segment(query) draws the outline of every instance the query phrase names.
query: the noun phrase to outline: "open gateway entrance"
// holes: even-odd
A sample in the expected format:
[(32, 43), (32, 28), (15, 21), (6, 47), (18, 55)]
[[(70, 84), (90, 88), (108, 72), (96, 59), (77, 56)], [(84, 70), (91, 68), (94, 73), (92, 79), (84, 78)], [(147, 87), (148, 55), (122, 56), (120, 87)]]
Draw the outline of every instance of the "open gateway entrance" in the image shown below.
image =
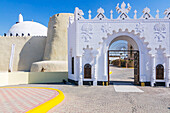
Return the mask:
[(131, 82), (135, 84), (136, 85), (140, 84), (139, 83), (139, 73), (140, 75), (139, 66), (139, 51), (137, 50), (109, 50), (108, 53), (108, 83), (110, 84), (112, 82), (118, 82), (116, 81), (123, 82)]

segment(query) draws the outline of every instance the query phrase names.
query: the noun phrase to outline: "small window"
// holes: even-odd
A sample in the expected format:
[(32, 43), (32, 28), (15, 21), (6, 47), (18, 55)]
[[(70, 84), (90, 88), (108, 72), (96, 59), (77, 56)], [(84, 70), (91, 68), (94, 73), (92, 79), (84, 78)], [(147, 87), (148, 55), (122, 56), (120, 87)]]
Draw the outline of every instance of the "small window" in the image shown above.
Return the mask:
[(89, 64), (85, 64), (84, 69), (84, 78), (91, 79), (91, 65)]
[(74, 74), (74, 57), (72, 57), (72, 74)]
[(156, 67), (156, 79), (164, 79), (164, 66), (162, 64), (158, 64)]

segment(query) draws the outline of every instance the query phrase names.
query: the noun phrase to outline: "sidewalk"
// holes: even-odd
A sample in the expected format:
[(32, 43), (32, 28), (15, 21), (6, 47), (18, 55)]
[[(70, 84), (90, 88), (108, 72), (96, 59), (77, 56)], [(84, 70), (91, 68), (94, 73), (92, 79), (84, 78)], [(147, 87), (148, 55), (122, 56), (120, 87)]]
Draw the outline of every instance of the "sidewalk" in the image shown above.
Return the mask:
[(3, 89), (1, 86), (0, 91), (0, 112), (3, 113), (11, 113), (26, 112), (50, 100), (55, 97), (59, 94), (57, 91), (53, 90), (45, 89), (29, 88), (17, 88), (13, 87), (7, 88), (4, 87)]

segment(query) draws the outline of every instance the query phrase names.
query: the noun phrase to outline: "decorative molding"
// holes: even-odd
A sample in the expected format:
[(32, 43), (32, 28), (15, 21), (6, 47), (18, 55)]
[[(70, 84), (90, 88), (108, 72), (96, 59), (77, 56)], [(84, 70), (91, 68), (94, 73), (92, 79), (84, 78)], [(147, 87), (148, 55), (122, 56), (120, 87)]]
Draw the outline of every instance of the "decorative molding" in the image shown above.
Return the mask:
[(158, 23), (160, 24), (155, 24), (154, 29), (154, 38), (157, 38), (158, 40), (158, 42), (162, 42), (162, 38), (163, 40), (165, 38), (166, 30), (165, 24), (162, 24)]
[(84, 39), (85, 42), (89, 42), (90, 39), (92, 39), (92, 33), (93, 35), (92, 30), (93, 32), (93, 26), (90, 24), (83, 24), (81, 28), (81, 38)]
[(107, 34), (110, 33), (111, 35), (112, 32), (110, 24), (106, 24), (108, 23), (104, 24), (101, 26), (101, 28), (102, 32)]
[(144, 31), (144, 25), (142, 23), (138, 23), (138, 25), (137, 23), (135, 28), (137, 33), (143, 33)]
[(84, 52), (83, 57), (85, 61), (86, 62), (90, 63), (93, 59), (92, 51), (93, 49), (88, 47), (90, 46), (88, 44), (86, 48), (83, 48)]
[(121, 13), (118, 18), (119, 19), (125, 20), (123, 19), (129, 19), (129, 16), (127, 15), (131, 9), (131, 7), (129, 3), (127, 4), (128, 8), (124, 8), (126, 7), (126, 4), (123, 2), (121, 5), (121, 9), (119, 6), (119, 2), (116, 7), (116, 11), (119, 13), (117, 14)]
[[(164, 47), (163, 49), (161, 45), (160, 44), (158, 48), (155, 48), (155, 50), (156, 50), (158, 54), (162, 54), (166, 49)], [(160, 53), (161, 51), (162, 53)]]

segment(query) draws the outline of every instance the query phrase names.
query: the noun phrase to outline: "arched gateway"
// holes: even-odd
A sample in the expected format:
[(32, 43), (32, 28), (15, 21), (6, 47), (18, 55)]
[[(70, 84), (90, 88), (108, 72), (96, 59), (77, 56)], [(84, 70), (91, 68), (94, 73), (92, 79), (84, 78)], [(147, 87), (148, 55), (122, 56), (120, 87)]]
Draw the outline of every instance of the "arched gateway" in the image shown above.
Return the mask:
[[(127, 5), (123, 2), (120, 9), (119, 4), (115, 7), (119, 14), (120, 13), (119, 17), (117, 19), (113, 19), (112, 16), (113, 10), (110, 11), (110, 19), (106, 18), (104, 14), (104, 10), (100, 7), (97, 11), (98, 14), (92, 20), (91, 15), (91, 11), (89, 11), (89, 19), (83, 18), (83, 11), (78, 8), (76, 8), (74, 13), (74, 17), (70, 17), (70, 23), (68, 29), (68, 65), (69, 69), (68, 73), (69, 81), (75, 82), (79, 85), (83, 85), (84, 82), (89, 82), (95, 85), (100, 84), (103, 82), (108, 82), (109, 78), (108, 59), (108, 54), (110, 45), (114, 42), (120, 40), (124, 40), (128, 42), (132, 46), (134, 53), (134, 64), (136, 76), (134, 82), (138, 84), (142, 82), (149, 83), (153, 86), (158, 82), (162, 82), (166, 84), (167, 87), (169, 87), (170, 79), (170, 45), (170, 34), (169, 30), (170, 26), (170, 14), (169, 16), (170, 11), (169, 9), (165, 10), (165, 18), (161, 19), (160, 20), (158, 11), (155, 19), (150, 13), (150, 9), (146, 7), (143, 11), (143, 15), (139, 18), (137, 18), (137, 10), (134, 11), (134, 19), (132, 19), (128, 16), (128, 12), (131, 10), (131, 6), (128, 3), (128, 7), (125, 6)], [(164, 67), (163, 73), (165, 78), (157, 79), (157, 72), (158, 74), (157, 65), (160, 64)], [(74, 65), (74, 73), (72, 73), (72, 68)], [(132, 54), (131, 50), (128, 54)], [(74, 62), (72, 62), (72, 58), (74, 58)], [(88, 76), (90, 72), (90, 78)]]

